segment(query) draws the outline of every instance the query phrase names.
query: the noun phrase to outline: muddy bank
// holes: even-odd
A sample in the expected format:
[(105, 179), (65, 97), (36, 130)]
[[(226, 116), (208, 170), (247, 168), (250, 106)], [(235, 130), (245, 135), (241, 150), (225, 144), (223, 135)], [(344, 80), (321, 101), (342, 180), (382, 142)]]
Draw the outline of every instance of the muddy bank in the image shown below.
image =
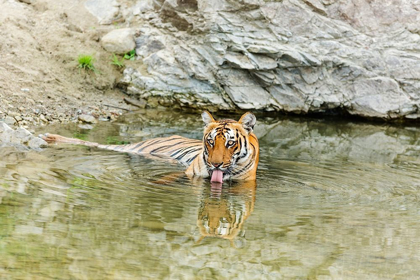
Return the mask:
[[(100, 37), (116, 26), (99, 25), (98, 20), (88, 12), (84, 6), (84, 1), (54, 1), (46, 0), (22, 1), (0, 0), (0, 38), (0, 109), (0, 120), (11, 126), (19, 126), (27, 128), (61, 122), (77, 121), (81, 114), (93, 115), (96, 119), (110, 120), (114, 119), (131, 108), (123, 100), (123, 95), (115, 86), (121, 75), (121, 69), (111, 64), (111, 54), (103, 50), (99, 41)], [(77, 60), (79, 55), (93, 55), (96, 72), (79, 69)]]

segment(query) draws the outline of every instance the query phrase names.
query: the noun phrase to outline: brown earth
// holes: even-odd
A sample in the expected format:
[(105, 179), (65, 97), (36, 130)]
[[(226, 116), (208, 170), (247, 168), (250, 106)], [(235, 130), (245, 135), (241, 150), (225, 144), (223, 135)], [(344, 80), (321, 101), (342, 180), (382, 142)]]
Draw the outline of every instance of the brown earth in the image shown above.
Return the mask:
[[(113, 119), (130, 108), (123, 100), (123, 94), (114, 87), (121, 76), (121, 70), (116, 66), (111, 64), (111, 55), (102, 48), (99, 41), (101, 37), (116, 26), (99, 26), (97, 19), (84, 8), (84, 1), (27, 0), (20, 2), (12, 0), (0, 0), (0, 121), (5, 121), (10, 125), (21, 126), (29, 128), (56, 122), (66, 122), (77, 119), (80, 114), (91, 114), (98, 118)], [(93, 55), (96, 72), (78, 68), (78, 55)]]

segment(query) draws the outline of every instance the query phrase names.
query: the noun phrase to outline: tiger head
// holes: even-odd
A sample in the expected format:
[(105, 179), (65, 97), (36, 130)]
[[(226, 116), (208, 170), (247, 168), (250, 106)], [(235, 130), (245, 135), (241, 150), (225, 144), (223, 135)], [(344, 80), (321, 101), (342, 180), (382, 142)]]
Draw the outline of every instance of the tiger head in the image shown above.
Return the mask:
[(259, 150), (258, 141), (255, 135), (252, 131), (256, 122), (256, 117), (251, 113), (247, 112), (237, 121), (228, 119), (216, 121), (208, 111), (203, 111), (202, 116), (205, 125), (203, 143), (204, 144), (203, 157), (204, 161), (212, 182), (222, 183), (224, 179), (241, 179), (248, 180), (255, 179), (259, 156)]

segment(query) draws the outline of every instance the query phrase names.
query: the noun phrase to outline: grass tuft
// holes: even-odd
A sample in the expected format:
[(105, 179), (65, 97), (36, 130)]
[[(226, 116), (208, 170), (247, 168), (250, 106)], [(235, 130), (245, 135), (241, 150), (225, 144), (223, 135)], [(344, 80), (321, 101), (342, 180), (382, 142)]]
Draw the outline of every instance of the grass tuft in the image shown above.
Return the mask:
[(136, 51), (134, 48), (133, 50), (132, 50), (124, 55), (124, 59), (129, 60), (133, 60), (135, 59)]
[(97, 71), (95, 67), (93, 64), (94, 60), (93, 56), (89, 55), (79, 55), (78, 60), (78, 68), (86, 70), (90, 70), (94, 72), (98, 72)]
[(112, 65), (116, 65), (117, 67), (121, 68), (125, 66), (124, 64), (124, 60), (123, 57), (120, 61), (118, 58), (114, 53), (113, 56), (111, 58), (112, 61), (111, 62)]

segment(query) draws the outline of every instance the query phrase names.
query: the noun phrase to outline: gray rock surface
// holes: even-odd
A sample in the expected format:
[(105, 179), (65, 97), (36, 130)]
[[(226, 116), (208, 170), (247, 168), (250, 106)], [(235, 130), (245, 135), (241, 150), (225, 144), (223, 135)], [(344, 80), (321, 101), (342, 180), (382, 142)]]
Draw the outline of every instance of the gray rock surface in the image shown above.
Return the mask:
[(122, 13), (130, 25), (138, 31), (136, 41), (137, 66), (125, 69), (122, 84), (127, 88), (127, 92), (147, 101), (150, 106), (159, 105), (181, 107), (200, 107), (223, 109), (253, 109), (302, 113), (321, 113), (333, 110), (361, 116), (389, 119), (394, 118), (418, 119), (420, 98), (420, 40), (419, 1), (387, 0), (289, 0), (279, 1), (245, 0), (241, 1), (215, 0), (142, 0), (121, 6)]
[(136, 45), (134, 39), (134, 33), (132, 29), (128, 28), (119, 29), (113, 30), (108, 33), (101, 39), (101, 43), (104, 49), (110, 52), (117, 54), (124, 54), (134, 49)]
[(22, 149), (39, 149), (48, 145), (44, 140), (40, 138), (35, 136), (27, 130), (23, 128), (18, 128), (15, 130), (11, 128), (4, 122), (0, 122), (0, 147), (13, 146)]
[(110, 24), (115, 20), (117, 19), (120, 10), (118, 1), (114, 0), (88, 0), (85, 2), (85, 6), (88, 11), (98, 18), (100, 24)]

